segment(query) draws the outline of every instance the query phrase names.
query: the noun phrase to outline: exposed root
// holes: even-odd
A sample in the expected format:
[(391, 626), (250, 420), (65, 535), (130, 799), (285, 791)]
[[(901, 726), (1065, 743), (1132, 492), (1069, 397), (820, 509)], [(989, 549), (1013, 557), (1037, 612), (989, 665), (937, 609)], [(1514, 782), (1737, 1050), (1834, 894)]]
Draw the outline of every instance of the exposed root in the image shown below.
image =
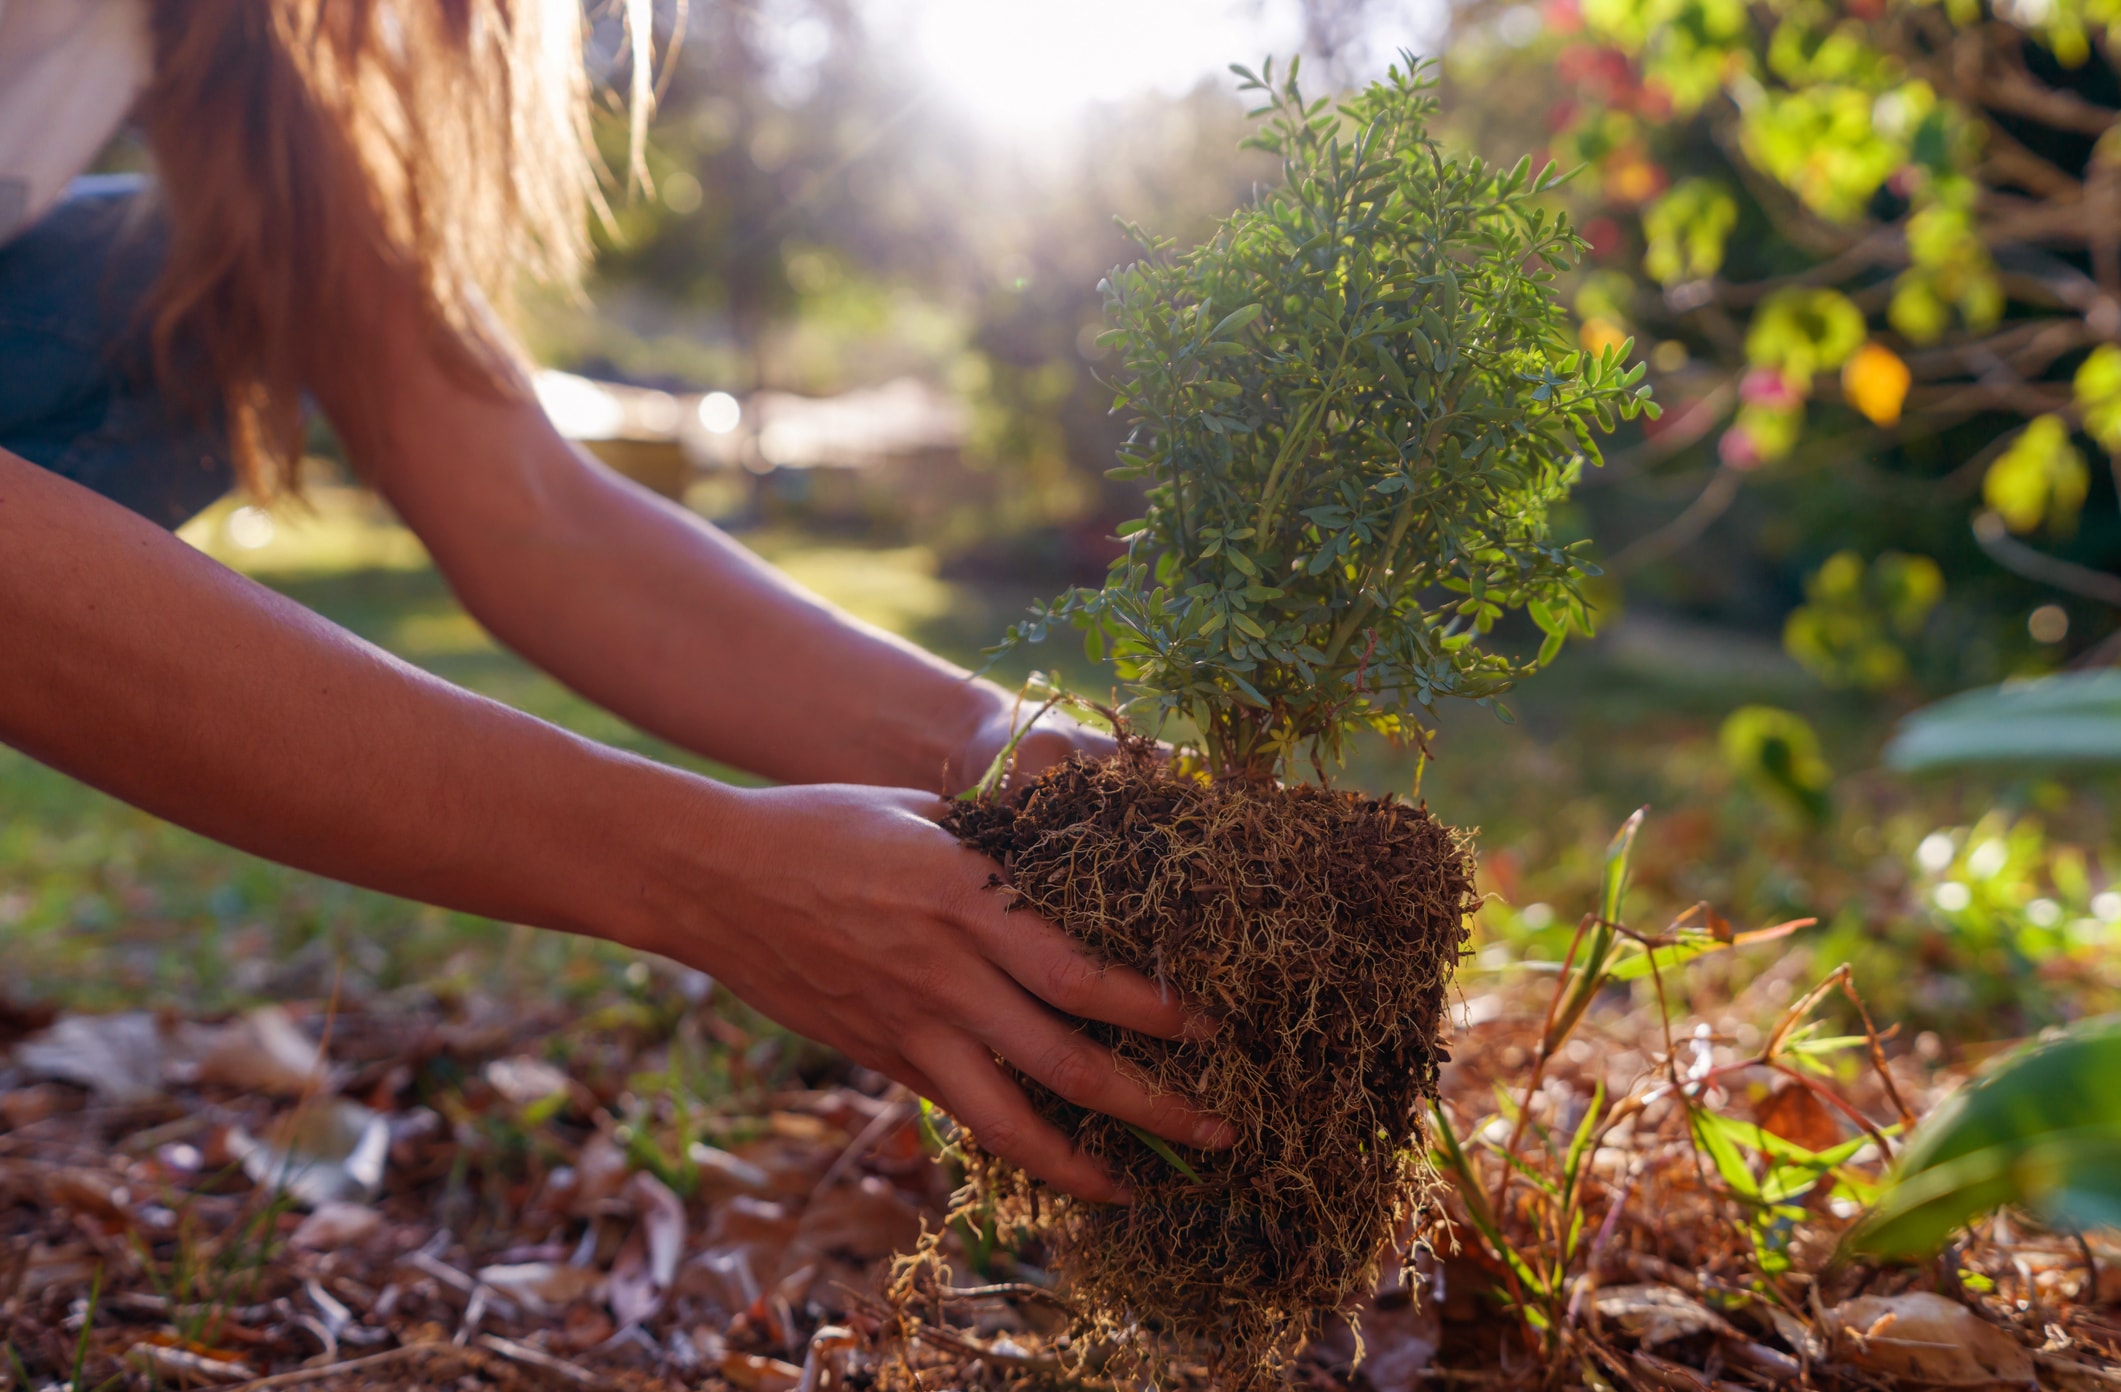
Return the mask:
[(1137, 1202), (1125, 1207), (1076, 1203), (968, 1144), (970, 1182), (961, 1206), (1041, 1236), (1080, 1322), (1078, 1345), (1133, 1331), (1166, 1337), (1117, 1341), (1162, 1356), (1204, 1357), (1228, 1383), (1272, 1381), (1322, 1321), (1374, 1285), (1384, 1245), (1412, 1219), (1426, 1174), (1420, 1106), (1436, 1089), (1446, 991), (1476, 903), (1471, 857), (1462, 838), (1419, 807), (1315, 787), (1212, 783), (1176, 770), (1145, 741), (1131, 741), (1110, 761), (1070, 760), (1011, 797), (961, 805), (948, 824), (963, 839), (1001, 861), (1020, 904), (1066, 929), (1102, 961), (1134, 967), (1218, 1015), (1222, 1026), (1207, 1042), (1166, 1042), (1092, 1023), (1084, 1027), (1157, 1087), (1185, 1094), (1234, 1123), (1240, 1139), (1229, 1153), (1181, 1152), (1197, 1183), (1118, 1121), (1073, 1106), (1025, 1079), (1036, 1105), (1131, 1186)]

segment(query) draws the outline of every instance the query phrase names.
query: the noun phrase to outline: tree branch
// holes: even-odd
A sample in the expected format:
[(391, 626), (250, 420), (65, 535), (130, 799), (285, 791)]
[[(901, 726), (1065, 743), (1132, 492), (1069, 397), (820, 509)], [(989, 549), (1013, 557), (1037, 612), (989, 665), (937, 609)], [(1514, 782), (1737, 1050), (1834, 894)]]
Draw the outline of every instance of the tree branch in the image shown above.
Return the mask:
[(2012, 537), (2002, 518), (1992, 511), (1984, 511), (1973, 519), (1972, 530), (1979, 545), (1996, 563), (2018, 575), (2121, 610), (2121, 577), (2047, 555)]

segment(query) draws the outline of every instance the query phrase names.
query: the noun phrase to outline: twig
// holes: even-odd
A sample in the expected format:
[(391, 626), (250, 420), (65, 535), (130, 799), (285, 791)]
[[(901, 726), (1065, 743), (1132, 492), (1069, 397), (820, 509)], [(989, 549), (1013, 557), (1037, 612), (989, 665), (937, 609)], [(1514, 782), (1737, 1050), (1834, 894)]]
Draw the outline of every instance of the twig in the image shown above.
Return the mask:
[(1738, 470), (1724, 464), (1718, 468), (1700, 494), (1675, 518), (1623, 548), (1608, 563), (1607, 570), (1618, 577), (1667, 557), (1693, 541), (1727, 511), (1739, 492), (1742, 475)]
[(559, 1376), (580, 1386), (601, 1386), (608, 1381), (590, 1370), (537, 1349), (493, 1334), (479, 1335), (477, 1345), (507, 1360)]
[(976, 1287), (940, 1287), (937, 1292), (937, 1298), (945, 1303), (968, 1303), (991, 1300), (1036, 1299), (1063, 1309), (1073, 1309), (1068, 1303), (1054, 1291), (1025, 1282), (992, 1284)]
[(917, 1109), (917, 1104), (900, 1097), (878, 1113), (837, 1156), (813, 1189), (813, 1200), (827, 1191), (887, 1136), (910, 1120)]
[(353, 1359), (310, 1368), (298, 1369), (222, 1388), (219, 1392), (261, 1392), (370, 1371), (398, 1362), (433, 1355), (461, 1358), (468, 1357), (466, 1352), (441, 1343), (419, 1343)]
[(2121, 578), (2043, 553), (2009, 536), (2007, 526), (1997, 513), (1985, 511), (1974, 518), (1973, 531), (1978, 544), (1997, 564), (2024, 577), (2115, 608), (2121, 608)]

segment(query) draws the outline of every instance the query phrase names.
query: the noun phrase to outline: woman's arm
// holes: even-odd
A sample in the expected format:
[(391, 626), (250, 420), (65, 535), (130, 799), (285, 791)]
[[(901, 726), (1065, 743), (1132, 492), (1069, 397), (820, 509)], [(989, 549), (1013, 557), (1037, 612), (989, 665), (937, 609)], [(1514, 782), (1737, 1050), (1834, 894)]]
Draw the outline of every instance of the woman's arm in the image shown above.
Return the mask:
[[(1014, 696), (809, 595), (707, 523), (601, 467), (558, 435), (525, 389), (515, 400), (466, 386), (429, 357), (417, 329), (380, 312), (359, 331), (376, 339), (361, 360), (394, 365), (359, 401), (325, 383), (317, 390), (357, 464), (423, 539), (469, 612), (502, 641), (589, 698), (658, 736), (718, 761), (785, 782), (839, 782), (956, 790), (976, 780), (1009, 737)], [(1109, 741), (1063, 720), (1049, 720), (1025, 755), (1028, 767), (1056, 760), (1070, 744), (1109, 749)]]
[(1110, 1195), (1110, 1181), (1037, 1116), (994, 1061), (997, 1054), (1079, 1102), (1197, 1144), (1203, 1120), (1173, 1097), (1151, 1098), (1076, 1032), (1060, 1011), (1170, 1036), (1190, 1026), (1182, 1009), (1133, 972), (1100, 972), (1057, 931), (984, 892), (993, 866), (931, 823), (939, 803), (928, 794), (852, 786), (739, 791), (603, 747), (422, 674), (224, 568), (112, 503), (0, 450), (0, 740), (141, 807), (237, 847), (364, 886), (497, 918), (598, 936), (673, 956), (709, 971), (770, 1015), (937, 1099), (996, 1151), (1081, 1194)]

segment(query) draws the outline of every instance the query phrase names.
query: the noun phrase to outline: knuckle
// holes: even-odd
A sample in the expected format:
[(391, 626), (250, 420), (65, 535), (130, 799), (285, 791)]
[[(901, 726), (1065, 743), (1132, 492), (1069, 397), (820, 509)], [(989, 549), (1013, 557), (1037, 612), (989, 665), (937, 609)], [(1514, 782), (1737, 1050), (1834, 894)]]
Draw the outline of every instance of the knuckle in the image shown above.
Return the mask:
[(952, 866), (953, 873), (942, 875), (935, 891), (934, 910), (937, 917), (954, 926), (971, 927), (978, 923), (985, 905), (986, 883), (966, 866)]
[(1018, 1125), (1003, 1119), (992, 1118), (968, 1123), (967, 1128), (980, 1148), (993, 1155), (1008, 1159), (1017, 1159), (1020, 1155), (1025, 1133)]
[(1068, 1101), (1083, 1105), (1099, 1094), (1107, 1071), (1101, 1058), (1090, 1049), (1079, 1046), (1069, 1046), (1058, 1051), (1049, 1059), (1046, 1074), (1047, 1085)]
[(1089, 1004), (1098, 975), (1096, 968), (1085, 959), (1072, 952), (1056, 955), (1044, 972), (1043, 994), (1046, 1000), (1057, 1008), (1075, 1014)]
[(945, 962), (932, 958), (924, 957), (908, 964), (905, 969), (905, 986), (908, 994), (920, 1005), (931, 1009), (941, 1004), (947, 999), (954, 976)]

